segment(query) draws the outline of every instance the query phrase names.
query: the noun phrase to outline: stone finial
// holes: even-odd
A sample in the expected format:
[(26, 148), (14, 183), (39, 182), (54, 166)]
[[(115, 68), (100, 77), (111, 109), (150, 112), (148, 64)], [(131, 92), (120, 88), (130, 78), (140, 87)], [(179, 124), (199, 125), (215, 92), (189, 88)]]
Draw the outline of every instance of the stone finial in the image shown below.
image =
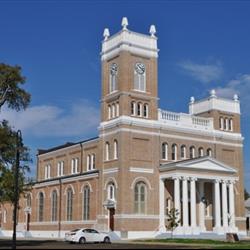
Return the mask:
[(216, 97), (216, 93), (215, 89), (212, 89), (210, 92), (210, 97)]
[(155, 37), (156, 30), (155, 25), (151, 25), (150, 28), (149, 32), (153, 38), (154, 37)]
[(109, 29), (107, 28), (105, 28), (103, 34), (104, 40), (107, 40), (110, 35)]
[(192, 105), (195, 101), (195, 97), (194, 99), (193, 95), (190, 99), (190, 103), (192, 103)]
[(127, 17), (123, 17), (122, 19), (122, 23), (121, 24), (123, 28), (123, 30), (127, 30), (128, 22), (128, 21)]
[(239, 102), (239, 98), (238, 94), (234, 94), (233, 99), (233, 100), (237, 102), (238, 100)]

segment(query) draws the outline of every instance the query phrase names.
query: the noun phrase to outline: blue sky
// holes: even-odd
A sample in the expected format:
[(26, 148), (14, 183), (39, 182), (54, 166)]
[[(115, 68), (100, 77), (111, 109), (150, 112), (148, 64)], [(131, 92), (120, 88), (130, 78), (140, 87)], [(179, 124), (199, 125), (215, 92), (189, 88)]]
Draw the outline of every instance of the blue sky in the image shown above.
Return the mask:
[(127, 16), (129, 23), (128, 28), (136, 32), (148, 33), (150, 24), (156, 24), (159, 51), (159, 95), (161, 108), (178, 112), (187, 112), (189, 99), (192, 95), (197, 99), (206, 97), (211, 89), (215, 88), (220, 95), (232, 98), (236, 91), (240, 96), (242, 112), (242, 131), (245, 138), (244, 145), (245, 159), (245, 184), (250, 192), (250, 156), (249, 152), (250, 142), (250, 132), (249, 128), (250, 116), (250, 51), (250, 2), (246, 1), (81, 1), (30, 1), (10, 1), (0, 0), (0, 61), (13, 65), (17, 64), (23, 67), (23, 74), (27, 77), (26, 88), (32, 95), (32, 101), (29, 109), (24, 112), (17, 114), (4, 108), (0, 115), (11, 120), (13, 125), (17, 128), (21, 128), (25, 142), (31, 149), (34, 156), (37, 148), (48, 148), (69, 141), (77, 141), (97, 135), (97, 127), (99, 120), (99, 105), (101, 89), (100, 55), (102, 36), (104, 28), (108, 27), (112, 35), (121, 29), (121, 20), (123, 16)]

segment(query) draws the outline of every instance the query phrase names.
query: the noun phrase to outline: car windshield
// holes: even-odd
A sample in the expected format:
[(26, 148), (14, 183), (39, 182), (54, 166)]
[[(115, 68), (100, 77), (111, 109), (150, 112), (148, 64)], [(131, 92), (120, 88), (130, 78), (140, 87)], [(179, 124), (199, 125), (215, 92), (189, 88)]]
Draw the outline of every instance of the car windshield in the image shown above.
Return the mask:
[(75, 230), (71, 230), (71, 232), (75, 232), (81, 230), (79, 229), (73, 229)]

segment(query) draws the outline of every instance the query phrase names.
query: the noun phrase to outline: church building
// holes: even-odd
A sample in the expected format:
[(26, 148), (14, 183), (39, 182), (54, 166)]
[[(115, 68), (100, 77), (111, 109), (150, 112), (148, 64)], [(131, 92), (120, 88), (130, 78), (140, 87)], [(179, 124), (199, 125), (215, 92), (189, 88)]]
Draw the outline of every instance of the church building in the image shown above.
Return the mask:
[[(228, 231), (244, 235), (246, 230), (244, 201), (243, 164), (243, 138), (240, 127), (240, 103), (237, 94), (230, 99), (220, 98), (213, 89), (207, 98), (200, 100), (190, 99), (188, 113), (176, 113), (159, 108), (158, 83), (158, 58), (159, 50), (157, 44), (156, 29), (154, 25), (150, 26), (149, 34), (143, 34), (128, 30), (128, 19), (123, 17), (121, 31), (111, 36), (108, 29), (104, 30), (100, 59), (101, 63), (101, 117), (97, 137), (74, 143), (67, 143), (50, 149), (38, 150), (37, 159), (37, 176), (32, 190), (20, 199), (17, 232), (17, 236), (25, 235), (36, 237), (64, 237), (66, 231), (78, 228), (92, 228), (110, 233), (118, 238), (125, 239), (165, 236), (169, 233), (168, 219), (171, 209), (175, 208), (179, 223), (173, 234), (187, 237), (197, 235), (224, 236)], [(12, 209), (9, 204), (2, 204), (0, 211), (0, 235), (12, 235)]]

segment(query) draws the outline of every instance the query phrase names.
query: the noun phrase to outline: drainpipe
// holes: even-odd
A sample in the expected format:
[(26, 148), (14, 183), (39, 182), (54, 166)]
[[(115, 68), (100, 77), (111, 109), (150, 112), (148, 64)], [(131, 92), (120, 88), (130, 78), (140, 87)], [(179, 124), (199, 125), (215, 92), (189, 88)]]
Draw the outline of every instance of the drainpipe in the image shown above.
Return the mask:
[(81, 164), (80, 162), (81, 166), (80, 172), (81, 171), (80, 173), (83, 173), (83, 147), (82, 143), (80, 143), (81, 151)]
[(61, 207), (62, 203), (61, 205), (62, 201), (62, 182), (60, 177), (59, 182), (59, 213), (58, 228), (58, 236), (60, 239), (61, 235)]

